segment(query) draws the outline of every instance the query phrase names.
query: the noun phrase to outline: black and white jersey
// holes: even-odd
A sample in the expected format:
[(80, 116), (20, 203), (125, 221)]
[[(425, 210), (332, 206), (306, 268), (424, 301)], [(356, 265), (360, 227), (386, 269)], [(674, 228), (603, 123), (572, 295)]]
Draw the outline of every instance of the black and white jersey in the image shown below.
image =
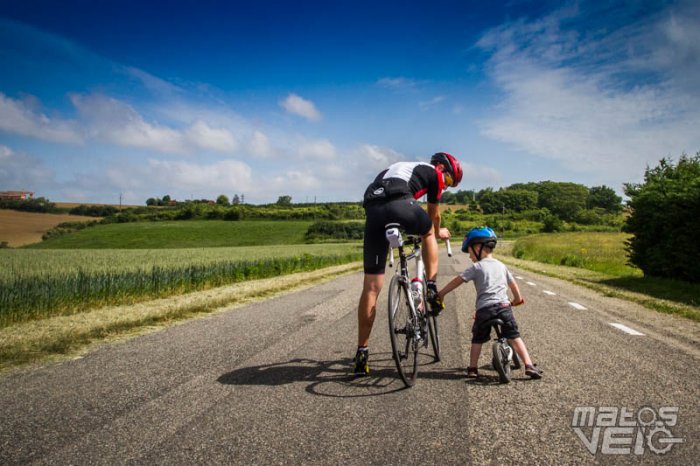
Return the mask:
[(385, 201), (405, 197), (412, 197), (416, 199), (427, 194), (428, 203), (438, 203), (445, 188), (443, 175), (437, 171), (432, 164), (420, 162), (399, 162), (393, 164), (388, 168), (380, 173), (368, 187), (364, 196), (364, 206), (374, 202)]

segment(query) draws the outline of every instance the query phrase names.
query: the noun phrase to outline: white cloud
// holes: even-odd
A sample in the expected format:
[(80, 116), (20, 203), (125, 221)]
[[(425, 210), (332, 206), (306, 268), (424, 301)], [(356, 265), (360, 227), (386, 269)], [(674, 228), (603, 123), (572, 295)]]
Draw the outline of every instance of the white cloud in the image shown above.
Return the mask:
[(262, 132), (258, 130), (254, 130), (250, 139), (248, 143), (248, 149), (252, 154), (261, 158), (266, 158), (270, 157), (274, 155), (275, 151), (267, 136)]
[(141, 82), (147, 89), (157, 94), (169, 96), (182, 93), (183, 90), (177, 86), (167, 81), (153, 75), (143, 70), (134, 67), (126, 66), (122, 68), (126, 74)]
[(171, 186), (185, 189), (196, 190), (200, 192), (228, 192), (232, 190), (246, 190), (252, 188), (252, 172), (250, 167), (245, 163), (235, 160), (225, 160), (210, 164), (198, 164), (179, 161), (159, 160), (150, 159), (148, 163), (153, 176), (163, 182), (168, 182)]
[[(505, 94), (495, 116), (481, 121), (482, 134), (509, 143), (522, 150), (543, 158), (556, 160), (577, 171), (612, 175), (624, 181), (632, 170), (640, 174), (647, 163), (654, 163), (664, 156), (696, 151), (700, 144), (700, 99), (697, 93), (698, 73), (694, 73), (695, 87), (680, 84), (690, 68), (697, 70), (700, 65), (697, 42), (690, 44), (690, 38), (700, 30), (700, 16), (690, 20), (686, 15), (682, 25), (677, 21), (669, 28), (669, 18), (663, 14), (604, 34), (583, 39), (569, 28), (581, 13), (569, 8), (532, 23), (521, 21), (494, 29), (486, 34), (477, 45), (492, 53), (488, 64), (490, 74)], [(680, 56), (687, 58), (681, 64)]]
[(185, 140), (179, 132), (171, 128), (161, 125), (148, 123), (143, 118), (133, 107), (124, 102), (100, 94), (86, 95), (72, 94), (71, 100), (78, 111), (88, 120), (92, 136), (120, 145), (138, 147), (168, 153), (186, 153)]
[(336, 148), (334, 146), (330, 141), (326, 139), (316, 140), (311, 141), (307, 140), (302, 140), (299, 144), (297, 151), (299, 156), (303, 159), (330, 160), (335, 158), (337, 154)]
[(418, 81), (409, 78), (401, 77), (385, 77), (378, 80), (377, 83), (378, 86), (396, 91), (412, 91), (416, 89), (418, 85)]
[(0, 160), (9, 158), (13, 155), (13, 151), (9, 147), (2, 145), (0, 145)]
[(71, 100), (86, 121), (92, 137), (118, 145), (136, 147), (174, 154), (189, 154), (201, 149), (231, 154), (237, 151), (240, 145), (230, 130), (223, 127), (216, 127), (201, 119), (196, 120), (187, 127), (177, 128), (153, 122), (148, 122), (128, 103), (99, 94), (87, 95), (72, 94)]
[(463, 170), (463, 178), (458, 188), (459, 189), (472, 189), (464, 186), (466, 181), (471, 181), (473, 184), (480, 185), (492, 186), (500, 184), (502, 179), (500, 173), (496, 170), (487, 166), (475, 165), (461, 161), (461, 165)]
[(30, 155), (22, 153), (17, 153), (6, 146), (0, 145), (0, 184), (4, 189), (11, 190), (27, 190), (35, 192), (41, 192), (54, 187), (55, 185), (54, 173), (40, 160)]
[(185, 131), (186, 141), (195, 146), (205, 149), (209, 149), (220, 152), (227, 153), (233, 153), (239, 148), (239, 144), (229, 130), (221, 128), (213, 128), (203, 121), (197, 121)]
[(305, 118), (311, 121), (319, 121), (322, 117), (320, 112), (315, 107), (314, 103), (295, 94), (290, 93), (286, 99), (280, 102), (280, 105), (288, 112)]
[(322, 184), (316, 176), (310, 171), (292, 170), (277, 176), (272, 181), (270, 188), (271, 191), (280, 193), (280, 195), (287, 195), (292, 194), (293, 199), (294, 197), (293, 193), (303, 193), (315, 190), (321, 190)]
[(58, 118), (52, 118), (34, 108), (37, 104), (35, 99), (30, 98), (23, 101), (15, 100), (0, 93), (0, 131), (61, 143), (79, 144), (83, 142), (83, 138), (77, 129), (75, 122)]
[(419, 108), (424, 111), (434, 107), (438, 105), (445, 100), (445, 96), (437, 96), (427, 101), (423, 101), (419, 102)]
[(393, 163), (407, 159), (404, 155), (391, 149), (375, 145), (363, 144), (357, 151), (360, 161), (360, 165), (369, 167), (374, 171), (378, 172), (386, 168)]

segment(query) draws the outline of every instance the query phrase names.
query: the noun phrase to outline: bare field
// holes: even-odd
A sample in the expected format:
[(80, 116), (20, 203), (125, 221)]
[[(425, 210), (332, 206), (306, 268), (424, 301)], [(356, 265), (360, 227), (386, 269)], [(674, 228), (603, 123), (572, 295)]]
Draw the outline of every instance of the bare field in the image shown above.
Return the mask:
[(17, 247), (41, 241), (42, 235), (55, 226), (63, 222), (76, 221), (87, 221), (96, 220), (98, 218), (63, 214), (52, 214), (23, 212), (12, 210), (0, 209), (0, 242), (6, 241), (12, 247)]

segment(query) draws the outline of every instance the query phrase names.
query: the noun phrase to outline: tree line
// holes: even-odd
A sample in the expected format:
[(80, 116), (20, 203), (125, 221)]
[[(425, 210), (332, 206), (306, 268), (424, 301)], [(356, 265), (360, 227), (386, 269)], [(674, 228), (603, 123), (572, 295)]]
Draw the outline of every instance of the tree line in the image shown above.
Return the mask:
[(602, 213), (619, 213), (623, 210), (622, 198), (616, 194), (614, 190), (604, 185), (590, 188), (580, 184), (569, 182), (542, 181), (544, 182), (517, 183), (507, 187), (496, 190), (488, 188), (477, 191), (468, 191), (446, 192), (442, 194), (441, 203), (449, 204), (463, 204), (477, 209), (486, 214), (501, 213), (505, 211), (512, 212), (520, 212), (538, 209), (547, 209), (553, 214), (565, 221), (574, 221), (582, 210), (596, 210)]

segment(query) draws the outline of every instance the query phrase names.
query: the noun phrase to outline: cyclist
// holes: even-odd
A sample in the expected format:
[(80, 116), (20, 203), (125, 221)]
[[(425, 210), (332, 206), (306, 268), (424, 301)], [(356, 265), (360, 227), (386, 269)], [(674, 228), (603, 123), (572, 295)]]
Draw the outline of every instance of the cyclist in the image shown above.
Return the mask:
[[(432, 312), (437, 313), (443, 308), (442, 303), (437, 301), (437, 287), (435, 283), (438, 267), (438, 248), (436, 238), (447, 239), (451, 236), (449, 230), (440, 226), (439, 200), (443, 191), (448, 187), (456, 187), (462, 179), (462, 169), (458, 160), (450, 154), (441, 151), (431, 157), (430, 164), (421, 162), (398, 162), (379, 173), (365, 191), (363, 205), (366, 215), (364, 238), (364, 283), (358, 307), (358, 349), (354, 360), (355, 364), (354, 372), (357, 376), (369, 374), (368, 359), (368, 343), (376, 313), (376, 302), (383, 285), (385, 268), (389, 246), (385, 236), (385, 226), (390, 223), (399, 223), (408, 234), (421, 235), (423, 244), (422, 252), (426, 273), (426, 289)], [(427, 213), (416, 200), (427, 193), (428, 205)]]
[[(439, 300), (462, 284), (470, 281), (474, 282), (477, 295), (475, 320), (472, 330), (472, 341), (470, 353), (470, 364), (467, 370), (468, 377), (478, 377), (478, 361), (483, 343), (489, 341), (491, 328), (482, 324), (488, 320), (497, 317), (503, 321), (502, 332), (525, 364), (525, 374), (534, 379), (540, 379), (543, 373), (532, 362), (526, 347), (520, 335), (511, 307), (525, 303), (518, 286), (509, 270), (503, 263), (491, 256), (497, 242), (497, 236), (490, 227), (477, 227), (469, 231), (463, 242), (462, 251), (469, 253), (473, 265), (449, 282), (438, 294)], [(507, 291), (508, 287), (513, 295), (513, 301), (509, 301)]]

